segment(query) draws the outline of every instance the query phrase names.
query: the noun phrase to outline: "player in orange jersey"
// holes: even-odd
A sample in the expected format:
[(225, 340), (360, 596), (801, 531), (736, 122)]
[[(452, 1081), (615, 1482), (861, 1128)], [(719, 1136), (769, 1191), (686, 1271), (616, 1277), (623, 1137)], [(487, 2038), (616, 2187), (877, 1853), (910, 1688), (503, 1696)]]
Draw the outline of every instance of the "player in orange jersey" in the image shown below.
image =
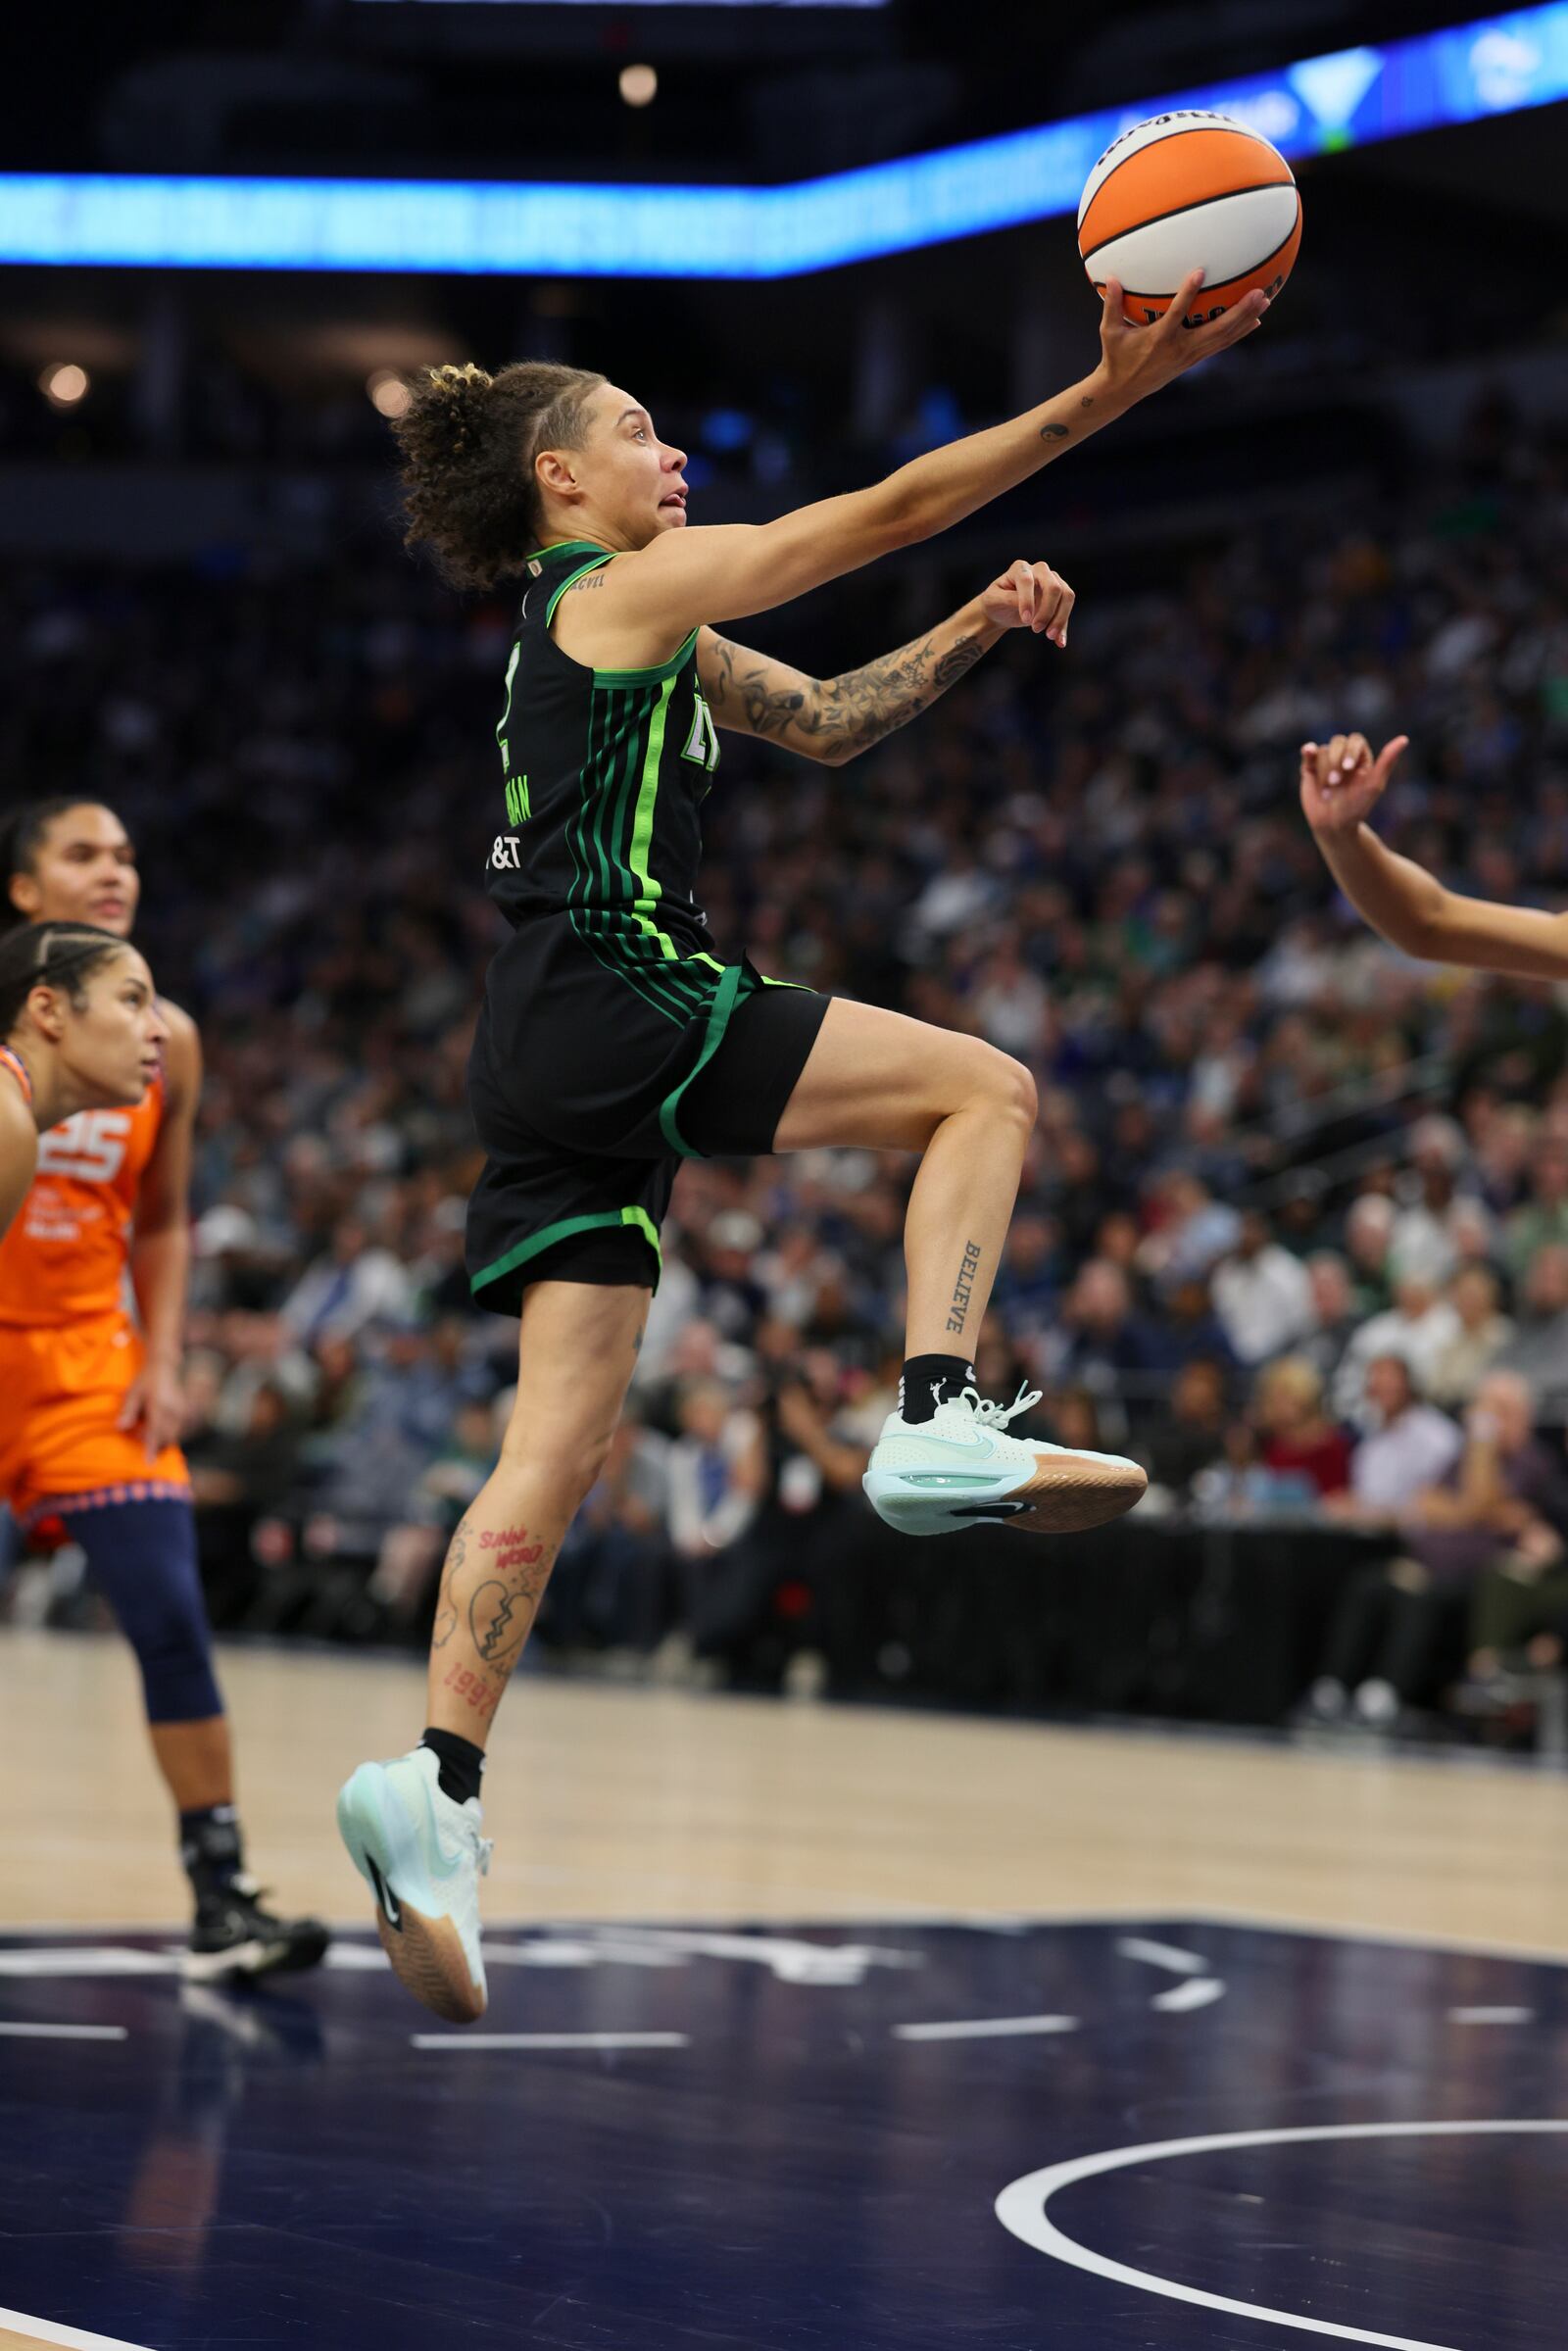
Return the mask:
[(139, 1104), (158, 1079), (167, 1030), (146, 963), (137, 951), (112, 933), (84, 924), (51, 923), (28, 927), (0, 943), (0, 1240), (26, 1200), (36, 1169), (40, 1134), (84, 1109)]
[[(0, 1249), (0, 1385), (8, 1403), (0, 1433), (0, 1494), (25, 1528), (59, 1519), (80, 1546), (139, 1658), (153, 1749), (178, 1812), (182, 1859), (193, 1884), (195, 1918), (185, 1970), (202, 1979), (313, 1966), (326, 1949), (327, 1933), (316, 1920), (285, 1920), (264, 1908), (246, 1870), (233, 1793), (229, 1732), (216, 1679), (199, 1574), (188, 1471), (178, 1445), (183, 1416), (180, 1371), (189, 1251), (188, 1178), (201, 1067), (198, 1031), (183, 1010), (161, 1004), (162, 1065), (135, 1107), (83, 1107), (39, 1139), (35, 1179)], [(98, 802), (64, 798), (22, 808), (0, 829), (0, 929), (71, 921), (128, 939), (140, 894), (133, 848), (118, 816)], [(127, 1311), (127, 1274), (139, 1314)]]

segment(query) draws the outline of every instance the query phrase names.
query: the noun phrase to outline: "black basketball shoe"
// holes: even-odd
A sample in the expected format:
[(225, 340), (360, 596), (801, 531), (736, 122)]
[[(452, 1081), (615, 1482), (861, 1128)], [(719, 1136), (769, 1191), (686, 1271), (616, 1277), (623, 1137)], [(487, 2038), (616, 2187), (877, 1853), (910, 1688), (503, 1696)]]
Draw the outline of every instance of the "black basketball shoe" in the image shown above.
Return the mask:
[(319, 1964), (331, 1940), (327, 1927), (314, 1919), (283, 1919), (263, 1907), (261, 1886), (241, 1875), (200, 1896), (189, 1945), (181, 1959), (184, 1978), (199, 1982), (254, 1978), (272, 1973), (301, 1971)]

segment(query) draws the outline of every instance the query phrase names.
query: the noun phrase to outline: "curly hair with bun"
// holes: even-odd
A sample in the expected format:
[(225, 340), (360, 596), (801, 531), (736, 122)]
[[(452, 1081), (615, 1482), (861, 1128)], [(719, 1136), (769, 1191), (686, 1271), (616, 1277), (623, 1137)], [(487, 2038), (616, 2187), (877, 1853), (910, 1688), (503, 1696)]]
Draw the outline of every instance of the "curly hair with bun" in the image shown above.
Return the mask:
[(533, 465), (541, 450), (583, 446), (588, 399), (607, 379), (599, 373), (551, 363), (522, 361), (510, 365), (493, 376), (473, 365), (433, 367), (408, 386), (411, 404), (392, 426), (400, 451), (410, 548), (428, 547), (443, 577), (456, 588), (487, 589), (518, 571), (541, 536), (544, 517)]

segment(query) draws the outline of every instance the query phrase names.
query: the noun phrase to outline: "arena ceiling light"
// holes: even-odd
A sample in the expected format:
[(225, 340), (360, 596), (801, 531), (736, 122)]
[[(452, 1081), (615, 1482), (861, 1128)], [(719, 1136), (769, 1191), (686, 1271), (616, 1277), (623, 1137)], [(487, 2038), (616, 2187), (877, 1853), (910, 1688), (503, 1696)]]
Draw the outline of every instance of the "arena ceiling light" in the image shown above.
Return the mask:
[(1073, 212), (1091, 164), (1123, 128), (1152, 113), (1195, 106), (1242, 118), (1293, 158), (1530, 108), (1568, 97), (1568, 0), (1551, 3), (1382, 46), (1364, 45), (1294, 66), (825, 178), (773, 187), (0, 174), (0, 262), (32, 265), (748, 279), (799, 275)]

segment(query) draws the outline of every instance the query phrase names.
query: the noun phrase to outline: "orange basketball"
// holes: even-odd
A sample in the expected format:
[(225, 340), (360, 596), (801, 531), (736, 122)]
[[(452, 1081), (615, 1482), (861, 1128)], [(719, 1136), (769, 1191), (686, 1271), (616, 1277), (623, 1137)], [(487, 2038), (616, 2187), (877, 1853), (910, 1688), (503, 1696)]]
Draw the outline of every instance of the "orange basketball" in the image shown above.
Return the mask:
[(1078, 213), (1078, 244), (1087, 271), (1098, 289), (1113, 276), (1123, 287), (1125, 316), (1143, 324), (1163, 316), (1185, 275), (1201, 267), (1205, 279), (1189, 324), (1217, 317), (1255, 287), (1277, 296), (1295, 263), (1301, 234), (1301, 207), (1290, 166), (1272, 145), (1239, 121), (1214, 113), (1183, 109), (1141, 122), (1120, 135), (1097, 162), (1088, 178)]

